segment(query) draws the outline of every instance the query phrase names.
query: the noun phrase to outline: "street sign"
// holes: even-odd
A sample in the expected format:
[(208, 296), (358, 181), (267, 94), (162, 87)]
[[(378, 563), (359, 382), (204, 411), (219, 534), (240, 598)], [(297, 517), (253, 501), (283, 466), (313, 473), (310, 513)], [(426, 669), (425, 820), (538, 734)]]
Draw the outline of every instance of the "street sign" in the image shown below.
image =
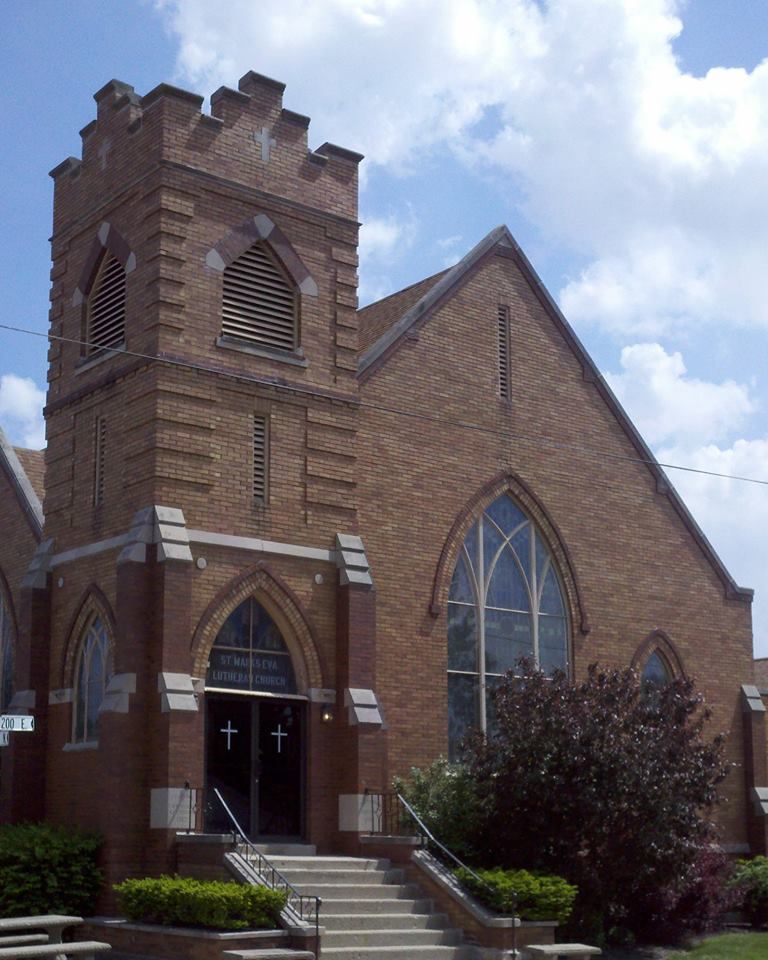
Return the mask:
[(10, 735), (8, 731), (0, 731), (0, 747), (4, 747), (9, 745), (10, 739)]
[(34, 731), (35, 725), (33, 716), (17, 715), (0, 715), (0, 732), (30, 732)]

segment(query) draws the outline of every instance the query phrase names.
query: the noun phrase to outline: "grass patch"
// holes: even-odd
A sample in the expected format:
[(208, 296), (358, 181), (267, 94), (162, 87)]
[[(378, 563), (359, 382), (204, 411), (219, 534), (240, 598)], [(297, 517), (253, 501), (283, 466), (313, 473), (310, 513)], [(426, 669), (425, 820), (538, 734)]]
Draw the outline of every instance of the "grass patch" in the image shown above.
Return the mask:
[(737, 933), (714, 936), (688, 950), (668, 955), (668, 960), (765, 960), (768, 956), (768, 933)]

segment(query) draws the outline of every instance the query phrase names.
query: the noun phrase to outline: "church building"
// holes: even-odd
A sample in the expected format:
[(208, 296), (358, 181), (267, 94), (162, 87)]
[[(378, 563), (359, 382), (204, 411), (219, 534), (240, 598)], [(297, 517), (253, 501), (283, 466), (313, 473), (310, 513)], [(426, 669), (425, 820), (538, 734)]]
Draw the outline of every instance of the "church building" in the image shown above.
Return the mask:
[(282, 106), (284, 85), (250, 71), (235, 89), (219, 88), (204, 114), (202, 97), (163, 83), (144, 96), (113, 80), (96, 93), (97, 116), (82, 131), (82, 155), (55, 166), (46, 450), (42, 453), (0, 446), (0, 714), (34, 717), (34, 732), (11, 732), (0, 752), (0, 820), (44, 819), (100, 831), (108, 880), (175, 870), (179, 830), (216, 834), (230, 829), (222, 799), (253, 839), (312, 843), (323, 853), (357, 853), (395, 776), (454, 752), (465, 730), (488, 724), (490, 690), (520, 656), (580, 678), (591, 663), (636, 669), (659, 682), (680, 674), (693, 675), (712, 712), (710, 732), (727, 731), (728, 775), (718, 816), (724, 847), (734, 853), (765, 852), (768, 802), (764, 705), (752, 675), (751, 591), (736, 584), (689, 513), (506, 227), (495, 228), (454, 266), (360, 310), (357, 302), (358, 154), (330, 143), (308, 151), (308, 118)]

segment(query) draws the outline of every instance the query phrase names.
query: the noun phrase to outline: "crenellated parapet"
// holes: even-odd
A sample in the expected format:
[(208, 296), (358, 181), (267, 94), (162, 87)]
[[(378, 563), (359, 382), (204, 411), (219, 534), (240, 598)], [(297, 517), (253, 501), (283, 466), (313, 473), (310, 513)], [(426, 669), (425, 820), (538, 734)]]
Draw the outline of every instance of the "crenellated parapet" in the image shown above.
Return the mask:
[(50, 171), (57, 188), (56, 226), (63, 226), (83, 197), (93, 197), (94, 181), (102, 180), (113, 190), (130, 186), (158, 162), (185, 167), (346, 218), (357, 219), (357, 171), (362, 155), (327, 142), (310, 151), (308, 140), (310, 118), (283, 107), (284, 84), (251, 71), (242, 77), (236, 90), (223, 86), (211, 95), (211, 114), (203, 112), (203, 96), (163, 83), (142, 97), (128, 84), (113, 79), (96, 93), (97, 117), (82, 129), (82, 158), (69, 157)]

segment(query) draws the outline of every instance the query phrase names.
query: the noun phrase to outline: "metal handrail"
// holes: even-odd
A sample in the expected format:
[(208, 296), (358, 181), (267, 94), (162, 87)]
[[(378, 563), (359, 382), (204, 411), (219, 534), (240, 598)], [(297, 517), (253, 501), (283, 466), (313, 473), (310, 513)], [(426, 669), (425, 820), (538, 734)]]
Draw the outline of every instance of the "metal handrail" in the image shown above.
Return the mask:
[[(437, 840), (416, 811), (401, 794), (396, 792), (394, 795), (400, 804), (416, 824), (421, 835), (433, 845), (451, 861), (457, 866), (465, 870), (474, 878), (476, 882), (490, 894), (494, 894), (493, 888), (471, 868), (467, 865), (446, 846)], [(512, 955), (516, 956), (517, 934), (517, 896), (513, 894), (513, 912), (514, 916)], [(381, 798), (385, 795), (370, 793)]]
[(267, 887), (284, 891), (287, 895), (286, 905), (292, 909), (303, 921), (314, 921), (316, 941), (319, 950), (319, 914), (322, 901), (320, 897), (301, 894), (280, 871), (271, 864), (268, 858), (261, 853), (247, 836), (217, 788), (212, 788), (214, 793), (234, 826), (234, 833), (239, 836), (246, 849), (245, 858), (247, 862), (254, 861), (256, 871)]

